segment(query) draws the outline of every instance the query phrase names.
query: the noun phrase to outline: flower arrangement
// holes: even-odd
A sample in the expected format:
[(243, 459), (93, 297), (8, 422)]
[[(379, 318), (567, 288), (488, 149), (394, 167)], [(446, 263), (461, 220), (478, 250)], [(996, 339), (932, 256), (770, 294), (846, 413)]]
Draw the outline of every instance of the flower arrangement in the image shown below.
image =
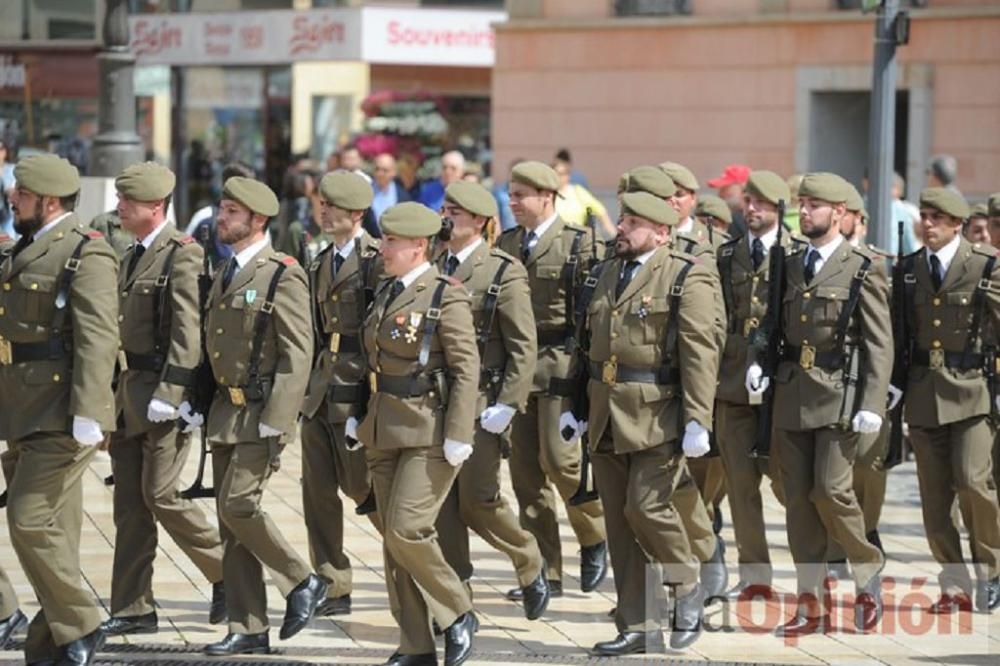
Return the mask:
[(423, 163), (418, 176), (427, 178), (433, 175), (448, 134), (449, 124), (444, 115), (446, 104), (440, 97), (424, 92), (405, 92), (390, 90), (375, 91), (362, 101), (361, 108), (365, 116), (364, 133), (356, 138), (354, 143), (364, 159), (369, 160), (382, 153), (390, 153), (397, 156), (407, 152)]

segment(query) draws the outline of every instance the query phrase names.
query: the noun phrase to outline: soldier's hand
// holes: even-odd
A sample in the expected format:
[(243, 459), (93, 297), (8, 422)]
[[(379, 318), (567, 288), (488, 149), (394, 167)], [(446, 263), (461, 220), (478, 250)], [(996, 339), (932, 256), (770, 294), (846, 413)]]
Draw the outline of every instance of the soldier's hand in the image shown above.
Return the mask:
[(457, 467), (470, 457), (474, 449), (471, 444), (460, 442), (446, 438), (443, 447), (445, 458), (453, 467)]
[(258, 425), (259, 436), (262, 438), (279, 437), (284, 433), (262, 422)]
[(510, 424), (516, 412), (514, 408), (504, 404), (496, 404), (483, 410), (480, 416), (481, 427), (488, 432), (495, 434), (499, 434), (505, 431)]
[(686, 424), (682, 445), (683, 452), (688, 457), (700, 457), (708, 453), (710, 449), (709, 433), (705, 427), (695, 421), (691, 421)]
[(870, 411), (862, 410), (856, 414), (852, 420), (852, 428), (854, 432), (865, 434), (872, 434), (880, 431), (883, 421), (882, 417)]
[(571, 411), (561, 413), (558, 426), (560, 435), (565, 443), (569, 443), (577, 440), (586, 429), (586, 421), (578, 421)]
[(896, 408), (903, 396), (903, 391), (891, 384), (890, 384), (888, 388), (887, 411), (890, 411)]
[(363, 447), (357, 436), (357, 427), (358, 423), (356, 417), (350, 416), (345, 423), (345, 448), (349, 451), (356, 451)]
[(173, 406), (166, 402), (157, 398), (153, 398), (150, 402), (147, 409), (147, 418), (150, 422), (159, 423), (174, 420), (178, 417), (177, 410)]
[(758, 363), (753, 363), (748, 367), (745, 378), (745, 386), (749, 394), (756, 397), (762, 396), (769, 386), (769, 378), (764, 375), (762, 367)]
[(180, 417), (186, 424), (182, 431), (184, 433), (191, 433), (204, 424), (204, 418), (202, 414), (193, 411), (189, 402), (183, 401), (178, 410)]
[(78, 416), (74, 416), (72, 427), (73, 438), (79, 443), (85, 446), (93, 446), (98, 444), (103, 441), (104, 437), (99, 424), (94, 420), (86, 417)]

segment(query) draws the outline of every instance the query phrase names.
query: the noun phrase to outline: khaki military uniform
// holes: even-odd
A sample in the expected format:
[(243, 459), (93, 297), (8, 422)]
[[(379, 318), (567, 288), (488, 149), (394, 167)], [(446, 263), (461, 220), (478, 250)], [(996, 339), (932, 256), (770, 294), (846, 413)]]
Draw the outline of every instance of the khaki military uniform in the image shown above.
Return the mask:
[(154, 397), (176, 407), (186, 400), (193, 375), (201, 360), (201, 319), (198, 280), (204, 258), (202, 248), (168, 222), (136, 262), (134, 247), (125, 253), (119, 277), (119, 300), (122, 373), (119, 380), (116, 398), (124, 427), (112, 434), (110, 451), (115, 479), (114, 514), (116, 529), (111, 601), (111, 614), (128, 617), (155, 611), (152, 587), (153, 564), (157, 547), (157, 521), (211, 584), (222, 581), (222, 547), (218, 530), (209, 524), (197, 504), (182, 497), (177, 485), (190, 449), (191, 435), (183, 432), (181, 420), (153, 423), (147, 420), (147, 407)]
[[(212, 449), (214, 483), (224, 555), (223, 571), (230, 632), (255, 634), (267, 631), (268, 623), (262, 566), (266, 566), (284, 598), (312, 573), (307, 564), (297, 555), (260, 504), (268, 479), (279, 467), (280, 450), (293, 436), (311, 368), (313, 340), (306, 272), (291, 258), (276, 252), (268, 244), (236, 273), (227, 289), (223, 284), (225, 271), (219, 273), (210, 292), (206, 325), (206, 346), (218, 388), (206, 424)], [(250, 378), (251, 352), (258, 315), (269, 310), (259, 357), (260, 394)], [(281, 437), (262, 438), (257, 428), (261, 422), (283, 433)], [(269, 305), (267, 295), (275, 272), (282, 269), (273, 301)]]
[(124, 257), (125, 253), (130, 249), (134, 241), (133, 237), (126, 231), (122, 229), (121, 222), (116, 210), (112, 210), (100, 214), (93, 218), (89, 224), (90, 228), (102, 233), (105, 239), (112, 247), (119, 258)]
[[(598, 488), (605, 511), (609, 549), (618, 599), (616, 621), (619, 631), (649, 631), (656, 628), (655, 618), (646, 617), (646, 574), (659, 568), (647, 566), (651, 561), (661, 563), (665, 582), (681, 586), (678, 595), (685, 594), (698, 580), (698, 559), (692, 552), (685, 527), (672, 496), (687, 467), (680, 444), (686, 422), (693, 421), (711, 429), (719, 351), (714, 326), (715, 312), (713, 301), (718, 285), (712, 270), (689, 255), (661, 247), (643, 264), (617, 299), (615, 293), (623, 261), (610, 261), (603, 271), (586, 315), (590, 334), (589, 431)], [(670, 294), (680, 271), (690, 264), (676, 314), (677, 338), (674, 349), (665, 349), (671, 303)]]
[[(478, 393), (479, 363), (469, 296), (463, 288), (430, 266), (390, 302), (393, 280), (385, 281), (363, 326), (363, 340), (373, 392), (366, 415), (357, 432), (365, 448), (385, 536), (384, 553), (389, 602), (401, 630), (399, 651), (403, 654), (424, 654), (436, 651), (427, 605), (432, 607), (439, 626), (447, 627), (472, 607), (468, 593), (442, 555), (434, 526), (442, 505), (459, 472), (444, 458), (444, 439), (473, 444)], [(434, 294), (444, 284), (437, 324), (429, 341), (425, 341)], [(418, 358), (427, 344), (427, 364), (421, 367)]]
[[(576, 266), (571, 266), (573, 291), (586, 278), (586, 268), (592, 257), (592, 230), (567, 224), (557, 217), (523, 262), (528, 274), (532, 306), (538, 334), (538, 357), (530, 395), (523, 412), (516, 415), (512, 424), (510, 469), (513, 486), (519, 505), (521, 524), (536, 537), (547, 566), (547, 580), (562, 581), (562, 560), (553, 484), (564, 502), (574, 495), (579, 485), (581, 465), (581, 448), (563, 441), (558, 429), (559, 416), (569, 409), (572, 384), (569, 380), (572, 354), (567, 348), (567, 339), (573, 335), (574, 313), (566, 310), (568, 301), (564, 271), (571, 254), (576, 258)], [(568, 518), (582, 547), (594, 546), (606, 540), (599, 502), (587, 502), (578, 506), (565, 505)], [(526, 229), (518, 227), (502, 234), (497, 247), (513, 256), (520, 257)], [(571, 253), (576, 242), (576, 253)]]
[[(905, 394), (905, 413), (917, 465), (924, 524), (933, 557), (944, 567), (939, 577), (942, 594), (970, 593), (971, 585), (957, 530), (951, 519), (951, 507), (956, 496), (970, 536), (979, 580), (992, 579), (1000, 574), (1000, 521), (992, 472), (991, 451), (993, 435), (988, 418), (991, 412), (990, 393), (982, 372), (981, 343), (969, 339), (975, 295), (988, 259), (997, 252), (991, 247), (970, 244), (963, 238), (938, 290), (931, 281), (926, 248), (912, 256), (914, 310), (910, 328), (915, 350)], [(1000, 265), (996, 266), (981, 296), (985, 299), (982, 326), (1000, 326)], [(966, 371), (961, 365), (966, 350), (972, 362)]]
[[(880, 551), (866, 540), (863, 514), (853, 491), (853, 467), (857, 454), (859, 435), (851, 430), (851, 419), (860, 410), (884, 415), (893, 352), (885, 265), (865, 248), (854, 248), (842, 241), (808, 285), (804, 279), (804, 261), (807, 250), (794, 251), (786, 257), (786, 280), (782, 314), (784, 345), (784, 356), (775, 377), (774, 431), (786, 501), (787, 529), (790, 547), (797, 569), (799, 592), (820, 597), (829, 540), (835, 540), (844, 548), (858, 586), (866, 585), (885, 563)], [(845, 339), (847, 348), (858, 348), (859, 365), (851, 370), (858, 373), (857, 394), (844, 388), (844, 370), (834, 364), (843, 357), (844, 349), (835, 349), (836, 322), (848, 299), (852, 280), (868, 259), (870, 263), (861, 285), (859, 302), (849, 321)]]
[[(117, 343), (116, 256), (99, 233), (86, 230), (72, 212), (15, 255), (3, 260), (0, 272), (0, 437), (9, 443), (2, 458), (8, 486), (8, 513), (11, 542), (43, 608), (30, 625), (25, 654), (29, 662), (57, 657), (56, 648), (93, 632), (102, 620), (93, 595), (80, 581), (79, 542), (82, 519), (82, 477), (97, 449), (79, 444), (71, 435), (74, 415), (92, 419), (106, 432), (114, 429), (114, 398), (111, 389)], [(66, 290), (67, 272), (73, 277)]]
[[(508, 254), (482, 243), (459, 265), (452, 277), (462, 283), (471, 296), (473, 316), (477, 338), (486, 326), (490, 327), (482, 349), (477, 416), (487, 407), (498, 403), (522, 410), (531, 389), (537, 355), (537, 341), (526, 272), (521, 264)], [(446, 559), (465, 582), (472, 576), (472, 565), (469, 549), (468, 528), (472, 529), (489, 544), (509, 557), (514, 565), (520, 586), (526, 586), (538, 577), (542, 567), (542, 557), (536, 539), (520, 525), (516, 515), (502, 495), (500, 484), (501, 461), (509, 444), (509, 431), (499, 435), (484, 430), (476, 421), (474, 453), (462, 466), (453, 492), (449, 494), (438, 520), (441, 547)], [(495, 315), (490, 322), (485, 301), (502, 265), (503, 269), (496, 302)], [(443, 269), (450, 253), (444, 252), (437, 260), (438, 268)]]
[[(352, 589), (351, 565), (343, 549), (343, 506), (338, 489), (358, 504), (364, 502), (372, 489), (364, 450), (347, 451), (344, 422), (350, 417), (358, 415), (362, 407), (362, 382), (367, 382), (360, 342), (361, 329), (365, 314), (365, 289), (373, 289), (382, 272), (381, 261), (377, 254), (378, 242), (365, 232), (355, 240), (354, 249), (334, 275), (336, 247), (332, 244), (315, 260), (309, 270), (314, 321), (317, 329), (316, 357), (302, 411), (304, 417), (301, 428), (303, 506), (312, 563), (318, 574), (328, 582), (328, 597), (334, 598), (349, 594)], [(369, 516), (380, 530), (376, 512)]]

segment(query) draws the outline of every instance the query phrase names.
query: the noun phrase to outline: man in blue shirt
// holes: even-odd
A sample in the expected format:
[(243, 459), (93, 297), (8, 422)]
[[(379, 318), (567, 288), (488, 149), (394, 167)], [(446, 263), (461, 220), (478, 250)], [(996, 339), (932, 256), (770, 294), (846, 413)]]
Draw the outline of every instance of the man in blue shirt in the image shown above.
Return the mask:
[(465, 170), (465, 161), (463, 155), (458, 151), (445, 152), (441, 159), (441, 174), (439, 179), (427, 181), (421, 185), (419, 202), (435, 211), (440, 211), (444, 203), (445, 189), (452, 183), (461, 180)]

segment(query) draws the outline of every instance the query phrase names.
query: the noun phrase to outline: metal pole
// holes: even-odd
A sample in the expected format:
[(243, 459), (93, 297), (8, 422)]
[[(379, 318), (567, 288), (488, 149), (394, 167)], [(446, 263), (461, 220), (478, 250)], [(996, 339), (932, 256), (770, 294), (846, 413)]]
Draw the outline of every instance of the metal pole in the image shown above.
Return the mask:
[(99, 132), (93, 142), (88, 176), (114, 177), (128, 165), (142, 161), (145, 152), (140, 138), (136, 133), (136, 104), (134, 88), (134, 73), (135, 59), (129, 49), (128, 7), (125, 0), (107, 0), (103, 28), (103, 38), (104, 46), (97, 56), (99, 69), (100, 87), (99, 112), (98, 116)]
[(873, 241), (877, 246), (888, 249), (894, 247), (896, 223), (891, 217), (892, 183), (894, 171), (897, 66), (896, 59), (897, 40), (896, 31), (896, 20), (899, 13), (899, 0), (883, 0), (878, 12), (875, 24), (875, 42), (871, 107), (869, 152), (869, 186), (867, 204), (871, 220), (871, 229), (874, 233)]
[[(190, 208), (190, 178), (187, 153), (186, 112), (186, 68), (182, 66), (172, 66), (171, 72), (172, 100), (173, 104), (171, 113), (172, 161), (177, 180), (173, 201), (175, 216), (179, 230), (185, 228), (192, 212)], [(190, 0), (174, 0), (174, 12), (185, 13), (190, 11)]]

